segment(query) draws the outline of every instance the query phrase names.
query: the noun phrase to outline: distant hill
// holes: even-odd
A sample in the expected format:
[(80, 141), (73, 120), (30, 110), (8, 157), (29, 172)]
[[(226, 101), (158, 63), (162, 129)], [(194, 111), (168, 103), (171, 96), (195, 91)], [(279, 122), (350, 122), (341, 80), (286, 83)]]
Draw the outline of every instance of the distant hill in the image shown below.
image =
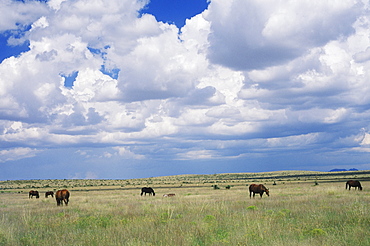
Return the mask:
[(348, 169), (334, 169), (330, 170), (330, 172), (334, 172), (347, 171), (358, 171), (358, 169), (354, 168), (350, 169), (346, 170)]

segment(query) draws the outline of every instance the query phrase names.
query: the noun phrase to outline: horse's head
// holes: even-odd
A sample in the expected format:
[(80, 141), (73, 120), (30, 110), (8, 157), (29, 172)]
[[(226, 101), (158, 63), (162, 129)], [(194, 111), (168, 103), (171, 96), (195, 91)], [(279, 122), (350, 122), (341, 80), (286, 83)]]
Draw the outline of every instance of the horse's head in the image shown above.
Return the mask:
[(269, 189), (266, 188), (265, 191), (266, 195), (270, 196), (269, 195)]

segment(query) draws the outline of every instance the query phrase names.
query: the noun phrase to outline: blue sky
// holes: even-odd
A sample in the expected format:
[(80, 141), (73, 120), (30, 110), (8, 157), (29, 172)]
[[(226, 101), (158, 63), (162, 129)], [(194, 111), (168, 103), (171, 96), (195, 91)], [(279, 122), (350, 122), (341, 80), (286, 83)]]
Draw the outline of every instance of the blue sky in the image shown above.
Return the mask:
[(22, 1), (5, 0), (0, 2), (0, 125), (0, 180), (15, 179), (92, 178), (122, 179), (182, 174), (204, 174), (285, 170), (312, 170), (327, 171), (335, 168), (368, 170), (370, 146), (370, 7), (367, 1), (334, 1), (306, 0), (291, 2), (246, 0), (212, 1), (178, 0), (166, 1), (104, 0), (98, 1), (76, 0)]
[(149, 3), (141, 12), (151, 14), (156, 17), (157, 21), (160, 21), (173, 24), (180, 28), (184, 26), (186, 19), (190, 19), (190, 18), (203, 12), (208, 6), (207, 0), (151, 0)]

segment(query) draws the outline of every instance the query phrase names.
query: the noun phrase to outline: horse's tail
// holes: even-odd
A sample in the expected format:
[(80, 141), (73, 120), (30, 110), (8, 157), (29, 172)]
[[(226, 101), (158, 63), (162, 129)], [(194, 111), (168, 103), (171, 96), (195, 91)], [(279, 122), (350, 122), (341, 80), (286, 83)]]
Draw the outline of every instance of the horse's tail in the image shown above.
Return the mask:
[(348, 181), (346, 184), (346, 190), (349, 185)]

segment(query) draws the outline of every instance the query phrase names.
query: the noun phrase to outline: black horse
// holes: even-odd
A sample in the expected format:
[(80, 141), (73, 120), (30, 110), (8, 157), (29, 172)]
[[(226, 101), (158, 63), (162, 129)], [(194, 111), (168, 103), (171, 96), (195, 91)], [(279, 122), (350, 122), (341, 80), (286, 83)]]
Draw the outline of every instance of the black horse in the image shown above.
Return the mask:
[(359, 188), (357, 189), (362, 190), (362, 187), (360, 182), (356, 180), (349, 180), (351, 181), (347, 181), (346, 184), (346, 189), (348, 188), (349, 191), (351, 188), (351, 187), (355, 187), (355, 189)]
[(260, 194), (261, 199), (264, 192), (269, 196), (269, 191), (265, 186), (261, 184), (257, 185), (256, 184), (252, 184), (249, 186), (250, 198), (251, 198), (253, 192), (253, 197), (255, 197), (255, 193)]
[(36, 196), (36, 198), (39, 198), (39, 192), (35, 190), (31, 190), (30, 192), (29, 190), (29, 198), (33, 198), (33, 196)]
[(148, 192), (150, 196), (151, 195), (155, 196), (155, 194), (154, 190), (150, 187), (143, 187), (141, 190), (141, 197), (144, 193), (146, 197), (146, 195)]
[(48, 191), (45, 193), (45, 197), (46, 199), (49, 195), (53, 197), (54, 197), (54, 192), (52, 191)]

